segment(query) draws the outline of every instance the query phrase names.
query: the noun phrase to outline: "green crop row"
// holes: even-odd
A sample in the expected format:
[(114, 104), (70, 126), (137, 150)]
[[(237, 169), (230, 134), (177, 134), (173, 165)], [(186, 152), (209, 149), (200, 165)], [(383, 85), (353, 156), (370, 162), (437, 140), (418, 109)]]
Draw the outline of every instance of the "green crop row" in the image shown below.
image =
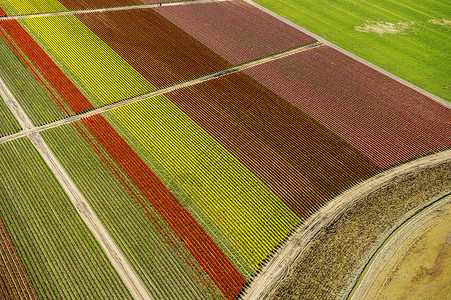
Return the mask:
[(205, 299), (209, 297), (205, 290), (220, 296), (216, 286), (212, 286), (211, 281), (200, 268), (192, 255), (174, 234), (151, 205), (145, 205), (149, 202), (143, 199), (136, 187), (121, 171), (115, 162), (100, 147), (94, 150), (95, 140), (91, 135), (94, 144), (88, 144), (79, 131), (84, 125), (77, 121), (78, 130), (74, 125), (67, 125), (45, 131), (43, 135), (53, 151), (75, 182), (115, 241), (139, 276), (148, 287), (151, 294), (157, 299), (176, 299), (182, 297), (197, 299)]
[(0, 121), (1, 119), (0, 126), (0, 137), (6, 136), (20, 131), (22, 129), (18, 122), (13, 115), (1, 97), (0, 98)]
[(51, 98), (36, 79), (30, 72), (24, 64), (4, 40), (1, 36), (0, 39), (0, 53), (2, 53), (3, 59), (0, 59), (0, 76), (7, 85), (11, 92), (34, 124), (38, 126), (61, 119), (65, 116), (63, 112)]
[(0, 144), (0, 217), (4, 222), (40, 298), (47, 299), (110, 299), (118, 296), (125, 299), (131, 298), (123, 283), (98, 244), (76, 211), (61, 187), (29, 140), (24, 138)]

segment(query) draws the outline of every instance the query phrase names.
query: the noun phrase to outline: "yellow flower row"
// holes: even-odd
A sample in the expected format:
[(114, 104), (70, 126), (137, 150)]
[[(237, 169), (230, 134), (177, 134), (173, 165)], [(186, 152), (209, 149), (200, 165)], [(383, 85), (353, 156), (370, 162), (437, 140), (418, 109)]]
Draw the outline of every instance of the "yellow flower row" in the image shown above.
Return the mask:
[(156, 88), (149, 82), (104, 42), (91, 31), (80, 21), (75, 16), (69, 15), (64, 16), (55, 16), (30, 18), (19, 20), (25, 29), (34, 36), (39, 43), (44, 44), (47, 52), (50, 50), (65, 64), (104, 105), (125, 99), (148, 92)]
[(222, 231), (254, 269), (258, 269), (260, 264), (301, 220), (257, 178), (223, 147), (180, 110), (168, 99), (164, 96), (157, 96), (113, 110), (112, 112), (116, 117), (140, 142), (197, 203)]

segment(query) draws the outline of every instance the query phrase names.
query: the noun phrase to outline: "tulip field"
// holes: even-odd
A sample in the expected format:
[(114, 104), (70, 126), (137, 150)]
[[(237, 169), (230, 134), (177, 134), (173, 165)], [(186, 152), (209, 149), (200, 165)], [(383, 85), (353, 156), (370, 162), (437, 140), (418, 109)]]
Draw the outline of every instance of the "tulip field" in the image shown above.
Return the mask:
[[(393, 166), (451, 147), (451, 110), (437, 101), (323, 43), (248, 3), (239, 0), (163, 5), (152, 8), (129, 8), (125, 6), (170, 1), (120, 0), (110, 1), (0, 0), (0, 27), (0, 77), (4, 83), (0, 110), (0, 299), (130, 299), (144, 290), (143, 299), (237, 299), (291, 234), (308, 218), (341, 192)], [(26, 115), (32, 121), (23, 130), (14, 116)], [(118, 10), (89, 11), (89, 8), (122, 7)], [(126, 265), (119, 265), (111, 253), (123, 257)], [(102, 238), (107, 238), (118, 252), (112, 252)], [(95, 216), (99, 221), (92, 226), (87, 216)], [(39, 15), (48, 12), (66, 12), (50, 15)]]
[(0, 98), (0, 121), (1, 119), (0, 128), (0, 137), (1, 137), (18, 132), (22, 129), (18, 122), (12, 114), (1, 97)]
[[(2, 227), (1, 259), (2, 264), (11, 264), (11, 260), (15, 261), (16, 275), (10, 278), (2, 271), (0, 279), (9, 281), (5, 287), (1, 285), (2, 293), (8, 295), (5, 299), (15, 299), (14, 294), (30, 295), (30, 298), (42, 299), (69, 298), (110, 298), (119, 297), (124, 299), (131, 298), (119, 277), (86, 227), (53, 175), (28, 139), (20, 139), (0, 145), (0, 220)], [(18, 292), (16, 287), (11, 288), (12, 281), (18, 277), (23, 278)]]
[(175, 2), (192, 1), (190, 0), (44, 0), (0, 0), (0, 5), (7, 15), (20, 15), (55, 12), (90, 9), (114, 7), (129, 6), (160, 3), (171, 2)]

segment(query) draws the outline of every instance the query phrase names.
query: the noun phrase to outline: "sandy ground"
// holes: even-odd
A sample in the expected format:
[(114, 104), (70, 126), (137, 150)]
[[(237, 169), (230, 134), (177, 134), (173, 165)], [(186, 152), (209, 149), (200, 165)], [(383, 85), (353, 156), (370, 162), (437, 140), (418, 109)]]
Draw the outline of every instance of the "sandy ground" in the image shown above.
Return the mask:
[(365, 274), (351, 299), (451, 299), (451, 195), (420, 213), (398, 230), (394, 234), (379, 252)]
[[(335, 198), (311, 217), (295, 231), (285, 243), (279, 251), (275, 253), (269, 262), (263, 268), (260, 273), (251, 283), (242, 297), (242, 299), (268, 299), (273, 298), (274, 294), (278, 287), (281, 287), (284, 280), (291, 280), (294, 272), (297, 266), (296, 262), (300, 260), (307, 255), (310, 244), (331, 232), (333, 237), (333, 232), (328, 231), (329, 227), (339, 221), (342, 216), (350, 209), (366, 197), (373, 194), (378, 190), (406, 174), (416, 172), (428, 167), (451, 161), (451, 150), (448, 150), (412, 161), (381, 173), (357, 185)], [(355, 269), (363, 268), (368, 261), (364, 259), (360, 261), (360, 266), (355, 266)], [(326, 261), (324, 266), (320, 266), (327, 268), (327, 264), (334, 263)], [(315, 270), (307, 270), (312, 273), (312, 279), (314, 276)], [(364, 231), (360, 234), (364, 235)]]

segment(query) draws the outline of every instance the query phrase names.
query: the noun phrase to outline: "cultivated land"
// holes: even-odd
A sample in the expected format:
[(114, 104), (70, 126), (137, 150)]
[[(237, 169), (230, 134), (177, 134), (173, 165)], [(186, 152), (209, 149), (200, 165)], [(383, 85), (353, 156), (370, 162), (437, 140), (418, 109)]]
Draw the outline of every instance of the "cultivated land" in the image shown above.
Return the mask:
[(242, 299), (346, 299), (351, 292), (366, 265), (391, 234), (407, 220), (435, 201), (446, 201), (445, 196), (451, 192), (451, 150), (436, 154), (410, 162), (382, 173), (350, 189), (332, 201), (309, 219), (288, 241), (286, 245), (275, 256), (262, 271), (262, 275), (256, 278)]
[(445, 299), (449, 297), (451, 278), (451, 196), (444, 199), (419, 214), (405, 224), (400, 231), (395, 232), (371, 264), (367, 272), (362, 275), (363, 278), (351, 299), (367, 299), (371, 297), (375, 299), (407, 299), (411, 298), (432, 299)]
[(419, 2), (412, 0), (390, 1), (379, 1), (327, 0), (321, 1), (309, 0), (305, 1), (293, 0), (257, 0), (255, 2), (327, 40), (364, 59), (446, 100), (451, 102), (451, 72), (451, 61), (449, 55), (451, 51), (451, 7), (447, 1), (428, 0)]
[[(105, 1), (6, 1), (0, 1), (0, 6), (11, 15), (18, 12), (32, 15), (2, 18), (0, 22), (0, 44), (7, 59), (2, 61), (0, 94), (5, 104), (0, 109), (10, 109), (18, 124), (5, 112), (8, 121), (0, 126), (19, 125), (23, 128), (8, 129), (0, 140), (0, 149), (13, 149), (0, 158), (20, 165), (20, 172), (44, 178), (43, 167), (52, 173), (55, 184), (43, 190), (49, 192), (62, 191), (77, 218), (81, 220), (108, 263), (98, 271), (117, 274), (117, 288), (127, 289), (133, 298), (178, 299), (235, 299), (262, 269), (274, 252), (307, 217), (344, 190), (365, 179), (401, 163), (451, 147), (451, 113), (432, 96), (422, 94), (303, 32), (243, 1), (207, 1), (174, 3), (169, 5), (121, 7), (103, 10), (67, 11), (64, 5), (71, 9), (106, 6)], [(44, 286), (29, 286), (30, 279), (50, 271), (45, 264), (41, 273), (27, 266), (35, 261), (25, 261), (12, 246), (14, 226), (1, 220), (1, 266), (11, 274), (1, 292), (11, 294), (42, 294)], [(34, 199), (32, 189), (27, 189), (18, 175), (0, 186), (11, 206), (23, 198)], [(107, 290), (99, 283), (87, 298), (125, 297), (122, 290)], [(69, 270), (67, 276), (51, 278), (58, 283), (83, 272), (81, 267)], [(387, 211), (405, 212), (409, 199), (399, 199), (399, 206)], [(67, 298), (80, 298), (78, 294), (69, 294), (68, 285), (58, 292), (68, 293)], [(437, 162), (449, 153), (425, 158)], [(378, 174), (370, 185), (383, 184)], [(49, 243), (48, 252), (56, 251), (56, 243)], [(335, 217), (333, 210), (325, 214), (326, 220)], [(4, 213), (6, 220), (14, 219), (14, 214)], [(28, 163), (38, 159), (44, 164)], [(264, 276), (275, 276), (265, 271)]]

